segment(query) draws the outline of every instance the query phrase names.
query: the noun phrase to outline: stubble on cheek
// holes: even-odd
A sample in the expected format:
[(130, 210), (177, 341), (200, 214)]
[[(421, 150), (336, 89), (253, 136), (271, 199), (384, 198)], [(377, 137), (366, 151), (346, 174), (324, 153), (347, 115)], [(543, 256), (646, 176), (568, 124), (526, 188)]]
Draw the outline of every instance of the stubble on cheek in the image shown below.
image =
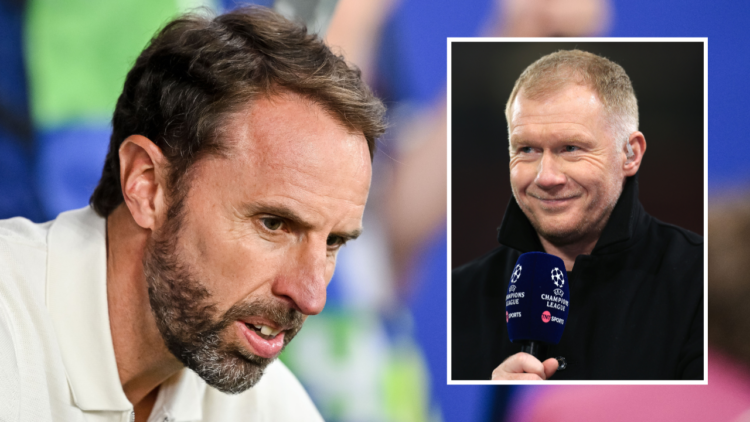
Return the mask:
[(194, 371), (210, 385), (226, 393), (239, 393), (253, 386), (261, 377), (265, 367), (274, 360), (253, 355), (239, 342), (234, 325), (235, 321), (252, 316), (261, 316), (290, 328), (285, 334), (286, 345), (300, 329), (305, 318), (300, 313), (281, 304), (260, 299), (243, 301), (234, 305), (221, 316), (206, 285), (199, 281), (196, 270), (180, 254), (178, 244), (180, 240), (180, 221), (168, 221), (160, 232), (156, 232), (147, 244), (143, 260), (144, 271), (148, 284), (149, 298), (158, 329), (169, 351), (186, 366)]
[[(567, 215), (545, 215), (544, 205), (540, 203), (532, 205), (531, 202), (537, 200), (528, 194), (529, 183), (521, 193), (513, 183), (511, 183), (512, 193), (517, 203), (538, 234), (555, 245), (565, 245), (574, 243), (591, 236), (600, 236), (622, 192), (623, 182), (615, 177), (617, 167), (613, 162), (605, 176), (607, 180), (601, 186), (605, 188), (599, 192), (586, 189), (584, 185), (578, 186), (576, 190), (580, 196), (575, 200), (588, 202), (583, 206), (567, 211)], [(573, 216), (569, 213), (578, 213)]]

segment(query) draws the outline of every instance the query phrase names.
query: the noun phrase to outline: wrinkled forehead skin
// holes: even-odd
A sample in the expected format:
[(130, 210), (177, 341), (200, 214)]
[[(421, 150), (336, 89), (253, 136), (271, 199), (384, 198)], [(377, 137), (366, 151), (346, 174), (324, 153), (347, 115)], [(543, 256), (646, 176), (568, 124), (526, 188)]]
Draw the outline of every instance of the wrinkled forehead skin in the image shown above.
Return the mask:
[(344, 229), (351, 229), (355, 225), (361, 225), (361, 218), (369, 191), (372, 169), (370, 155), (365, 138), (361, 132), (354, 132), (345, 127), (334, 117), (315, 102), (291, 93), (256, 99), (244, 110), (230, 116), (220, 136), (226, 137), (227, 149), (224, 158), (210, 159), (211, 165), (199, 164), (199, 173), (210, 171), (221, 173), (221, 178), (192, 178), (192, 184), (214, 181), (214, 191), (232, 193), (238, 204), (260, 198), (291, 207), (312, 223)]
[[(292, 94), (255, 101), (250, 107), (247, 114), (237, 116), (231, 137), (236, 141), (235, 151), (240, 159), (247, 162), (247, 168), (250, 172), (249, 177), (263, 175), (268, 179), (264, 189), (270, 190), (275, 186), (291, 189), (301, 194), (305, 191), (364, 207), (370, 184), (372, 167), (366, 140), (361, 132), (352, 132), (339, 123), (335, 118), (316, 103)], [(311, 114), (312, 121), (297, 119), (302, 114)], [(266, 106), (270, 101), (279, 106), (272, 109)]]
[(606, 132), (606, 136), (616, 142), (617, 133), (616, 122), (618, 118), (603, 100), (592, 85), (584, 81), (580, 75), (574, 74), (569, 75), (561, 70), (559, 75), (552, 75), (550, 81), (539, 86), (529, 88), (525, 87), (520, 88), (509, 107), (507, 118), (509, 131), (513, 128), (513, 117), (516, 113), (517, 105), (519, 98), (541, 102), (547, 102), (562, 97), (566, 97), (570, 100), (577, 100), (576, 95), (583, 97), (583, 101), (576, 101), (577, 104), (570, 103), (570, 108), (584, 106), (596, 109), (598, 114), (596, 118), (598, 127)]
[(531, 131), (541, 136), (553, 135), (557, 137), (575, 137), (579, 135), (586, 135), (589, 139), (604, 143), (613, 139), (606, 116), (604, 106), (594, 91), (586, 86), (577, 84), (571, 84), (562, 89), (532, 98), (527, 97), (522, 90), (512, 104), (509, 126), (511, 143), (519, 133)]

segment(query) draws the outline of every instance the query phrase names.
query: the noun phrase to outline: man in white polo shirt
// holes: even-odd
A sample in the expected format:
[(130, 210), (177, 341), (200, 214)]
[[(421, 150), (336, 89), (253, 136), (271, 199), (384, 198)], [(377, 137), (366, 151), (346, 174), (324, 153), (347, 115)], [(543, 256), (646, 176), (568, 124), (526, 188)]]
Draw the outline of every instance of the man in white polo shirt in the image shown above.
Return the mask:
[(369, 189), (374, 140), (384, 132), (383, 107), (361, 80), (359, 71), (348, 66), (316, 37), (267, 9), (247, 8), (214, 18), (184, 16), (168, 24), (149, 44), (128, 74), (113, 117), (113, 132), (101, 179), (86, 209), (63, 213), (54, 221), (39, 225), (20, 218), (0, 222), (0, 421), (145, 421), (322, 420), (294, 376), (275, 358), (300, 329), (306, 317), (322, 311), (339, 247), (360, 234), (362, 216)]

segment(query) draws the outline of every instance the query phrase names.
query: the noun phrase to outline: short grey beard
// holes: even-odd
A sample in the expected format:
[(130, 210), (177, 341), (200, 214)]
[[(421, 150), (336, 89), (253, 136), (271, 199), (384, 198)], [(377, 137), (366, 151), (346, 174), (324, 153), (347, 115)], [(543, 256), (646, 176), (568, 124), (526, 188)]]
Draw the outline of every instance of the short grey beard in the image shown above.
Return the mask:
[(538, 235), (557, 247), (562, 247), (572, 245), (582, 241), (585, 237), (594, 236), (598, 239), (601, 235), (623, 191), (624, 182), (613, 181), (620, 185), (616, 195), (607, 201), (600, 225), (594, 228), (594, 232), (589, 232), (583, 230), (591, 223), (588, 213), (584, 218), (579, 226), (570, 231), (563, 233), (546, 231), (534, 220), (529, 217), (531, 212), (518, 200), (518, 196), (515, 188), (511, 186), (512, 193), (517, 204), (532, 225)]
[(238, 394), (254, 386), (261, 378), (266, 367), (273, 359), (260, 357), (249, 353), (240, 345), (225, 342), (220, 335), (236, 320), (254, 315), (263, 316), (282, 325), (294, 327), (285, 332), (284, 347), (296, 335), (305, 319), (300, 312), (280, 304), (262, 300), (234, 304), (221, 318), (213, 318), (218, 313), (216, 304), (211, 301), (211, 295), (201, 282), (196, 279), (188, 264), (180, 260), (177, 250), (182, 217), (179, 211), (171, 216), (158, 233), (154, 233), (147, 243), (143, 259), (144, 273), (147, 279), (149, 299), (156, 324), (169, 351), (186, 366), (195, 372), (208, 384), (225, 393)]
[(601, 235), (614, 207), (614, 204), (608, 204), (603, 215), (602, 221), (590, 231), (583, 230), (589, 226), (591, 222), (587, 215), (582, 221), (581, 224), (570, 231), (564, 233), (545, 231), (533, 221), (529, 220), (537, 233), (542, 237), (552, 244), (558, 247), (573, 245), (582, 241), (588, 237), (598, 239)]

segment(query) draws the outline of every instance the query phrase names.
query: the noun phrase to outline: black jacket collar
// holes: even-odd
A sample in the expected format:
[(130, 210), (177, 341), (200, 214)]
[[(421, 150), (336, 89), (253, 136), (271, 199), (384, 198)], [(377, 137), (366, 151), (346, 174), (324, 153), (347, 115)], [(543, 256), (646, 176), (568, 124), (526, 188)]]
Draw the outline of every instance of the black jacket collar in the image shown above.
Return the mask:
[[(623, 249), (638, 237), (638, 228), (645, 228), (643, 224), (648, 217), (638, 200), (638, 182), (637, 175), (627, 178), (623, 191), (591, 255), (614, 252)], [(512, 195), (501, 225), (498, 229), (498, 239), (499, 243), (522, 252), (539, 251), (544, 251), (543, 247), (535, 230), (517, 203)]]

